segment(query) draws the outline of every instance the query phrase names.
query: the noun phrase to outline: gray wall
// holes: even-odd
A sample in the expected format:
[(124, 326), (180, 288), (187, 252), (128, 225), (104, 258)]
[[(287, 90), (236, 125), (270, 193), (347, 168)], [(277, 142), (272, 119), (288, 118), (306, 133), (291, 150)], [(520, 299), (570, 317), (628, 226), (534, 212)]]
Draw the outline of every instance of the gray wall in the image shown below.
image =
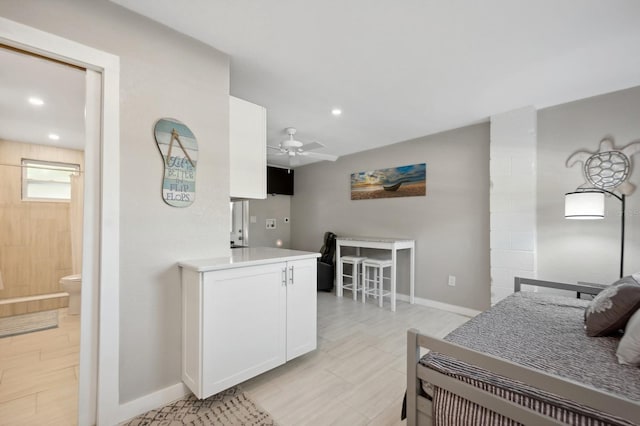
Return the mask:
[[(176, 260), (227, 255), (229, 251), (229, 175), (228, 118), (229, 58), (222, 53), (104, 0), (29, 0), (5, 0), (0, 3), (0, 16), (121, 56), (120, 95), (121, 154), (120, 177), (121, 182), (120, 277), (120, 372), (120, 400), (124, 402), (180, 382), (180, 280)], [(162, 117), (178, 118), (189, 126), (199, 141), (196, 202), (188, 208), (171, 208), (161, 198), (162, 161), (151, 132), (155, 121)]]
[[(291, 236), (291, 202), (292, 196), (284, 195), (267, 195), (267, 198), (263, 200), (249, 200), (249, 216), (256, 216), (256, 223), (249, 223), (249, 245), (252, 247), (277, 247), (277, 240), (282, 241), (281, 248), (290, 248)], [(266, 229), (266, 219), (276, 219), (276, 229)], [(284, 217), (289, 218), (289, 222), (285, 224)], [(303, 218), (298, 219), (303, 220)]]
[[(593, 152), (598, 150), (600, 140), (606, 136), (613, 137), (616, 147), (623, 147), (635, 140), (640, 140), (640, 87), (625, 90), (540, 110), (538, 114), (538, 173), (537, 188), (538, 276), (543, 279), (563, 280), (570, 282), (581, 281), (610, 282), (618, 277), (620, 252), (620, 202), (612, 197), (606, 201), (606, 220), (564, 220), (564, 193), (572, 191), (585, 182), (580, 165), (565, 168), (566, 159), (576, 151), (585, 150)], [(627, 200), (627, 230), (625, 251), (625, 274), (640, 271), (640, 190), (636, 190)], [(631, 176), (631, 182), (640, 187), (640, 170), (635, 170)], [(631, 160), (638, 164), (640, 155)]]
[[(292, 249), (319, 251), (324, 232), (329, 230), (343, 235), (411, 238), (416, 240), (416, 296), (437, 301), (479, 310), (489, 307), (490, 291), (489, 252), (489, 123), (483, 123), (344, 157), (335, 162), (322, 162), (295, 169), (295, 195), (292, 199)], [(350, 173), (427, 162), (427, 196), (354, 201), (350, 200)], [(398, 291), (405, 294), (409, 292), (407, 275), (400, 276)], [(447, 286), (448, 274), (457, 276), (457, 287)], [(409, 264), (405, 254), (399, 258), (399, 271)]]

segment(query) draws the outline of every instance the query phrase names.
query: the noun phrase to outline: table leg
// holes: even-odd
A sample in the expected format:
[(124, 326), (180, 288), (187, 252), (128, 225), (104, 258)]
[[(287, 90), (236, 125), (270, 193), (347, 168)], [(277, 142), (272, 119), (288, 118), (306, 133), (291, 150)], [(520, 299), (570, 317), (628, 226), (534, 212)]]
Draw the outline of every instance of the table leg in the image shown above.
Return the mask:
[(392, 250), (392, 262), (390, 276), (391, 279), (390, 282), (391, 298), (390, 296), (391, 304), (391, 310), (394, 311), (396, 310), (396, 290), (397, 258), (397, 251), (395, 247)]
[(336, 287), (337, 285), (336, 292), (336, 297), (343, 297), (343, 287), (342, 289), (343, 284), (342, 280), (343, 276), (342, 265), (340, 261), (340, 244), (336, 244)]
[(415, 302), (414, 291), (415, 293), (415, 248), (413, 245), (410, 249), (410, 304), (414, 304)]

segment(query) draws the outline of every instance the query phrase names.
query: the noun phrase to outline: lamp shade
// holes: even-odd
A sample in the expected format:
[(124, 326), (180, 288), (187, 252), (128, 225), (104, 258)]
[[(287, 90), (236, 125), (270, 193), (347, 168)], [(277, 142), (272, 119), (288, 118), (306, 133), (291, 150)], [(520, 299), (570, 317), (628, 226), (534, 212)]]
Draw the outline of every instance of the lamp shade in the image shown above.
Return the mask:
[(570, 219), (603, 219), (605, 210), (604, 193), (599, 191), (579, 191), (565, 194), (565, 218)]

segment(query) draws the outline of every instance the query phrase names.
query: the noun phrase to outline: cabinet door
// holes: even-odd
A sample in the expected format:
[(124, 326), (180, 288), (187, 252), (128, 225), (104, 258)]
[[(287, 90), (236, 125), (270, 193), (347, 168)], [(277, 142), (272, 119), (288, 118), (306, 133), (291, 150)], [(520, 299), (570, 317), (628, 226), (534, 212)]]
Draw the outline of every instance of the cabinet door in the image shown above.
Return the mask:
[(286, 359), (286, 296), (285, 273), (286, 262), (273, 264), (209, 272), (204, 274), (203, 290), (203, 360), (203, 398), (207, 397), (284, 363)]
[(266, 198), (266, 108), (234, 97), (230, 97), (230, 136), (230, 197), (237, 198), (262, 199)]
[(316, 273), (317, 263), (316, 259), (308, 259), (304, 260), (286, 262), (288, 276), (287, 285), (287, 361), (300, 355), (316, 349), (317, 343), (316, 337), (317, 331), (317, 296)]

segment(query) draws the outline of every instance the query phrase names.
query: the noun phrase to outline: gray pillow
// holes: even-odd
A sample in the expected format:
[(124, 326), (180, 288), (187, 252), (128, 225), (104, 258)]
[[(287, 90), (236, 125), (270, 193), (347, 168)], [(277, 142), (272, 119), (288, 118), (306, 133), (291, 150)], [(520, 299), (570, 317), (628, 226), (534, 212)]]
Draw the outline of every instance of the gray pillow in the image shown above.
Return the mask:
[(624, 277), (602, 291), (593, 299), (585, 311), (586, 331), (587, 335), (592, 337), (599, 336), (605, 336), (616, 332), (624, 328), (628, 320), (640, 306), (640, 273), (630, 276)]
[(636, 366), (640, 366), (640, 308), (632, 315), (627, 324), (625, 331), (625, 333), (620, 342), (616, 353), (620, 364), (624, 364)]

